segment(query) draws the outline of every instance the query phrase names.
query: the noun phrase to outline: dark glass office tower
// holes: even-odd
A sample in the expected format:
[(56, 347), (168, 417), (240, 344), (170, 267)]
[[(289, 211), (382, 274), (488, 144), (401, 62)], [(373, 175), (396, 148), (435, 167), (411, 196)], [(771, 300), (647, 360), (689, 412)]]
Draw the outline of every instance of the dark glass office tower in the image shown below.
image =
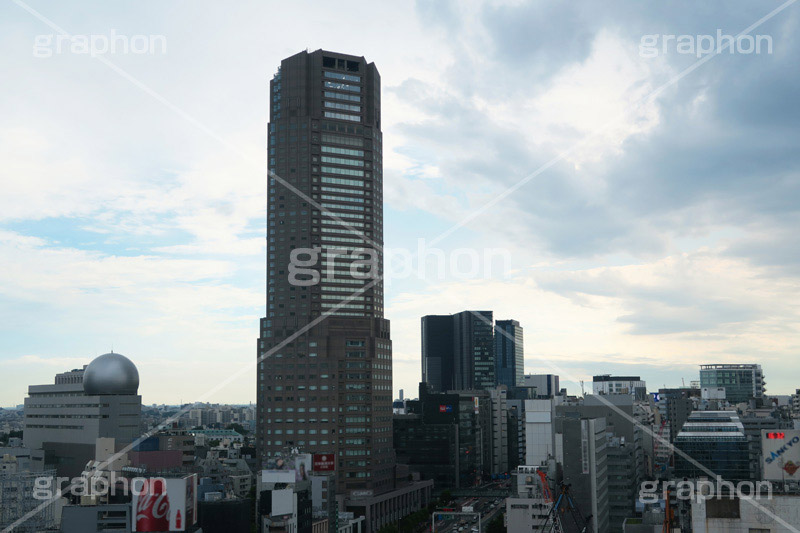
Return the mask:
[(392, 408), (392, 366), (389, 322), (383, 318), (383, 282), (377, 281), (382, 271), (383, 222), (382, 213), (382, 136), (380, 126), (380, 77), (375, 65), (359, 57), (320, 50), (300, 53), (283, 60), (270, 85), (270, 115), (268, 143), (267, 315), (261, 320), (257, 399), (257, 444), (261, 460), (291, 448), (336, 455), (337, 492), (366, 491), (380, 493), (393, 487)]
[(435, 392), (444, 392), (455, 389), (453, 368), (454, 364), (454, 320), (452, 315), (428, 315), (421, 318), (421, 341), (422, 381), (430, 386), (431, 390)]
[(428, 383), (434, 392), (442, 392), (450, 390), (479, 390), (495, 387), (495, 374), (493, 320), (493, 311), (465, 311), (454, 315), (429, 315), (422, 318), (422, 372), (423, 382)]
[(456, 390), (486, 389), (495, 387), (495, 377), (493, 311), (465, 311), (454, 315), (454, 333), (456, 358), (454, 368)]
[(505, 385), (510, 388), (523, 385), (524, 365), (523, 336), (523, 329), (517, 320), (498, 320), (495, 325), (495, 347), (494, 351), (496, 380), (498, 385)]

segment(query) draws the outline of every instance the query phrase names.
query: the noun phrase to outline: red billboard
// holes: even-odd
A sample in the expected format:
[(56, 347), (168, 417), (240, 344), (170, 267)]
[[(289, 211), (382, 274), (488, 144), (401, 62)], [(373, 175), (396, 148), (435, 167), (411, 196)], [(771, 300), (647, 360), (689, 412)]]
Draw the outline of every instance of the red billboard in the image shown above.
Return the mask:
[(331, 472), (335, 471), (335, 454), (313, 454), (313, 472)]
[(196, 492), (197, 476), (193, 474), (182, 478), (150, 478), (140, 479), (140, 487), (133, 483), (132, 496), (132, 506), (135, 513), (132, 522), (132, 530), (136, 532), (164, 532), (183, 531), (197, 523), (197, 497)]

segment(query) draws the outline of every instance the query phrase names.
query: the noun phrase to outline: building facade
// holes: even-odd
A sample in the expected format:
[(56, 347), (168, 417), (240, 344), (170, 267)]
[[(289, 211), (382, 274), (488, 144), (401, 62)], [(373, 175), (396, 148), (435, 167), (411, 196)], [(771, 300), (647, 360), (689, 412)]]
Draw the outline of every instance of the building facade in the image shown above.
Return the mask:
[(527, 397), (531, 399), (544, 398), (552, 398), (560, 393), (560, 380), (558, 375), (548, 374), (533, 374), (529, 375), (524, 375), (521, 383), (518, 383), (518, 386), (527, 389)]
[[(559, 416), (555, 419), (556, 431), (556, 460), (563, 465), (563, 484), (570, 486), (570, 492), (584, 517), (592, 515), (591, 527), (595, 533), (607, 533), (611, 531), (609, 527), (608, 452), (605, 419), (563, 417)], [(565, 531), (575, 531), (570, 525)]]
[(524, 367), (523, 329), (517, 320), (498, 320), (495, 324), (495, 344), (494, 349), (496, 381), (498, 385), (504, 385), (511, 388), (521, 385), (523, 381)]
[(685, 477), (691, 479), (720, 476), (727, 481), (743, 481), (754, 479), (750, 467), (750, 447), (741, 421), (734, 411), (696, 411), (690, 415), (675, 439), (675, 476), (679, 478)]
[(638, 389), (646, 389), (646, 383), (638, 376), (624, 376), (601, 375), (597, 376), (593, 376), (593, 394), (597, 395), (602, 394), (628, 394), (635, 395)]
[(449, 390), (455, 390), (454, 371), (454, 321), (452, 315), (429, 315), (421, 318), (421, 347), (422, 381), (430, 385), (432, 392), (445, 392)]
[(707, 388), (724, 387), (726, 396), (726, 400), (732, 404), (747, 402), (752, 399), (762, 399), (765, 392), (765, 382), (761, 365), (757, 364), (706, 364), (700, 366), (700, 388)]
[(491, 434), (492, 420), (490, 396), (486, 391), (461, 391), (446, 393), (433, 392), (422, 382), (418, 400), (407, 400), (407, 415), (395, 415), (395, 446), (398, 462), (409, 466), (410, 471), (418, 471), (422, 479), (435, 480), (437, 490), (448, 488), (467, 488), (477, 485), (485, 476), (490, 475), (493, 455)]
[(429, 315), (422, 318), (422, 371), (423, 381), (430, 384), (434, 391), (441, 392), (452, 390), (473, 390), (488, 389), (496, 386), (495, 349), (493, 315), (492, 311), (464, 311), (453, 315)]
[[(133, 442), (141, 434), (141, 398), (138, 394), (138, 372), (132, 362), (120, 354), (109, 353), (98, 357), (86, 367), (56, 375), (53, 384), (29, 386), (28, 396), (25, 400), (25, 427), (23, 435), (24, 445), (32, 450), (44, 450), (45, 464), (55, 467), (59, 476), (75, 477), (81, 473), (88, 462), (95, 457), (97, 438), (112, 438), (120, 444)], [(123, 369), (131, 373), (132, 387), (111, 383), (107, 386), (93, 386), (96, 382), (84, 382), (85, 375), (105, 374), (108, 380), (115, 381), (119, 376), (117, 364), (125, 365)]]
[(383, 242), (382, 150), (380, 76), (375, 65), (360, 57), (320, 50), (300, 53), (285, 59), (270, 83), (270, 119), (268, 131), (267, 315), (262, 319), (258, 343), (257, 410), (257, 444), (261, 461), (295, 446), (316, 453), (336, 454), (337, 492), (366, 491), (380, 492), (392, 489), (394, 465), (392, 446), (392, 366), (389, 322), (383, 318), (382, 248)]

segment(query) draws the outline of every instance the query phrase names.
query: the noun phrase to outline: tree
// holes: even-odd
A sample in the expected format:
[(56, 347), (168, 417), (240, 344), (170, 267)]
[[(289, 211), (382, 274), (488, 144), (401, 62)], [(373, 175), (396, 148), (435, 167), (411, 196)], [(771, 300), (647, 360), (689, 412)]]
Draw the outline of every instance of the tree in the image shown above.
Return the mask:
[(241, 424), (236, 423), (232, 423), (227, 426), (226, 429), (234, 430), (235, 431), (241, 435), (245, 435), (250, 432), (244, 428)]
[(487, 529), (487, 533), (506, 533), (507, 529), (504, 524), (503, 518), (503, 514), (501, 513), (491, 521), (488, 525)]

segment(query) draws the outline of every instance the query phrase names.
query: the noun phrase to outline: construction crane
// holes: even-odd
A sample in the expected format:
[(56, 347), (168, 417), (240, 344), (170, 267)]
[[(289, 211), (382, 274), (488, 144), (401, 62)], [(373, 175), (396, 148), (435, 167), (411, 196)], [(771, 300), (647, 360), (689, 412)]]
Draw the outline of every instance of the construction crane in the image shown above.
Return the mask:
[(553, 504), (545, 522), (542, 527), (542, 531), (560, 533), (564, 532), (562, 517), (568, 510), (573, 520), (578, 528), (580, 533), (587, 533), (591, 522), (592, 514), (585, 518), (576, 505), (569, 492), (569, 485), (562, 484), (560, 492), (557, 499), (555, 499), (547, 481), (546, 474), (539, 469), (538, 473), (541, 480), (543, 494), (545, 502)]
[(673, 525), (674, 518), (674, 514), (670, 504), (670, 491), (667, 489), (665, 499), (665, 516), (662, 529), (662, 533), (671, 533)]

